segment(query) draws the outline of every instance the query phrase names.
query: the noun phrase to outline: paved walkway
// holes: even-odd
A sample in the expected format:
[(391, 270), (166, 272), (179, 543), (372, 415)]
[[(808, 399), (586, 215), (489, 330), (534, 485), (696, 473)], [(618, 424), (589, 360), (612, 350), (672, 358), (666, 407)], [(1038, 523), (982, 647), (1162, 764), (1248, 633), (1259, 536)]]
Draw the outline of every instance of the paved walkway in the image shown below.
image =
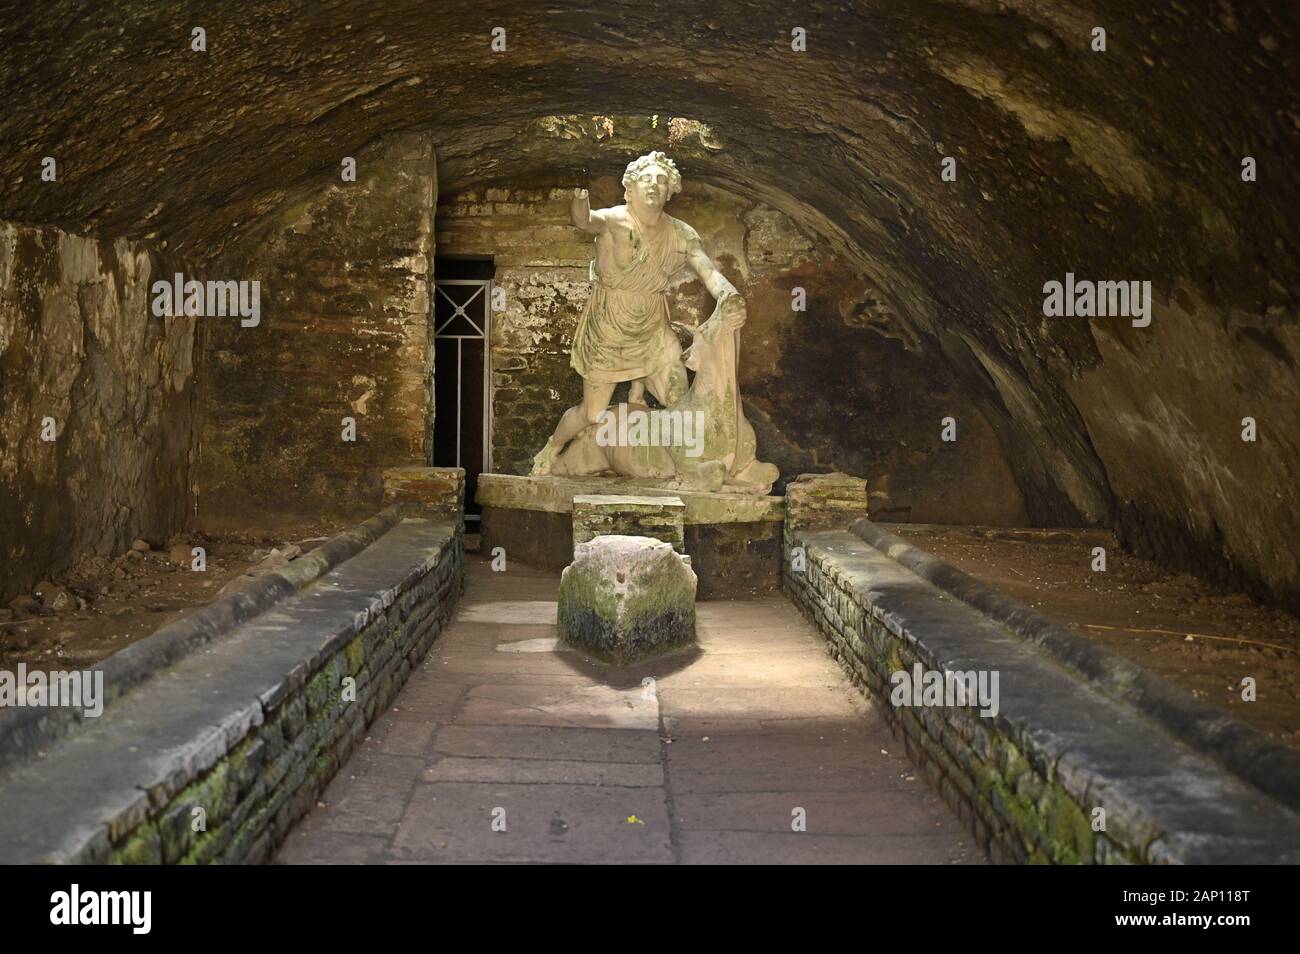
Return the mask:
[[(858, 697), (809, 625), (783, 597), (699, 604), (699, 651), (615, 674), (555, 645), (555, 597), (559, 576), (517, 565), (499, 574), (468, 553), (466, 591), (455, 622), (326, 790), (319, 805), (293, 831), (276, 858), (282, 863), (455, 862), (772, 863), (776, 862), (969, 863), (982, 860), (970, 837), (918, 775), (877, 714)], [(801, 816), (807, 830), (793, 830)]]

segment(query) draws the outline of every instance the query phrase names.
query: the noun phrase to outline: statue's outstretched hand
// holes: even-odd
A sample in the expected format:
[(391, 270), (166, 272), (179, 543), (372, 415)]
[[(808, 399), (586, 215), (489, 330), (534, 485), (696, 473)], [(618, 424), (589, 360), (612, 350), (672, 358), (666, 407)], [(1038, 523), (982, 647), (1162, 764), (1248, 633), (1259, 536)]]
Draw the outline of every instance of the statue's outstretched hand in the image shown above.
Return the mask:
[(574, 188), (571, 203), (571, 216), (574, 224), (581, 228), (590, 230), (591, 220), (591, 214), (588, 190), (583, 188)]
[(738, 295), (731, 295), (723, 300), (721, 307), (723, 324), (730, 331), (737, 331), (741, 329), (747, 320), (747, 311), (744, 299)]

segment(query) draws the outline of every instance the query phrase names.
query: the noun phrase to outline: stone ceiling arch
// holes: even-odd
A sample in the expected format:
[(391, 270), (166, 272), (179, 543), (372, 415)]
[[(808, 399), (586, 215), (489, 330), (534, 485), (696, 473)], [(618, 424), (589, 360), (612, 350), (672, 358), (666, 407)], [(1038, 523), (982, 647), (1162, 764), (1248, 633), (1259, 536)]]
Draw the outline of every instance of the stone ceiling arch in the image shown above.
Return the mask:
[[(16, 10), (0, 27), (0, 79), (9, 107), (0, 119), (0, 218), (107, 236), (151, 237), (193, 260), (215, 259), (228, 241), (332, 172), (340, 158), (393, 130), (431, 128), (450, 170), (502, 136), (540, 116), (574, 113), (687, 115), (725, 131), (731, 152), (700, 172), (781, 199), (819, 232), (843, 243), (958, 371), (996, 397), (1025, 482), (1038, 487), (1039, 520), (1115, 520), (1131, 544), (1169, 555), (1186, 548), (1268, 590), (1297, 594), (1297, 516), (1268, 520), (1262, 504), (1224, 499), (1210, 482), (1171, 488), (1159, 475), (1186, 458), (1189, 442), (1218, 458), (1236, 449), (1204, 431), (1227, 423), (1207, 420), (1152, 445), (1126, 417), (1150, 419), (1154, 391), (1167, 403), (1197, 402), (1195, 361), (1213, 361), (1220, 340), (1268, 340), (1270, 347), (1227, 354), (1227, 416), (1294, 407), (1295, 388), (1251, 389), (1296, 354), (1300, 181), (1288, 173), (1300, 123), (1294, 82), (1295, 11), (1230, 3), (1137, 11), (1117, 0), (1060, 4), (1033, 0), (828, 3), (735, 3), (702, 12), (696, 4), (523, 5), (490, 0), (433, 10), (424, 2), (218, 5), (200, 3), (87, 5), (57, 0)], [(1169, 358), (1173, 346), (1120, 327), (1042, 319), (1042, 284), (1069, 271), (1101, 278), (1145, 278), (1188, 341), (1188, 368)], [(1251, 566), (1259, 532), (1292, 556), (1280, 570)], [(1248, 154), (1264, 169), (1258, 189), (1243, 188), (1238, 169)], [(58, 184), (39, 182), (40, 159), (59, 159)], [(1088, 47), (1095, 25), (1108, 29), (1108, 53)], [(794, 26), (808, 29), (807, 53), (789, 49)], [(489, 52), (494, 26), (507, 29), (507, 51)], [(206, 53), (188, 47), (194, 26), (207, 30)], [(958, 161), (955, 183), (938, 175), (945, 155)]]

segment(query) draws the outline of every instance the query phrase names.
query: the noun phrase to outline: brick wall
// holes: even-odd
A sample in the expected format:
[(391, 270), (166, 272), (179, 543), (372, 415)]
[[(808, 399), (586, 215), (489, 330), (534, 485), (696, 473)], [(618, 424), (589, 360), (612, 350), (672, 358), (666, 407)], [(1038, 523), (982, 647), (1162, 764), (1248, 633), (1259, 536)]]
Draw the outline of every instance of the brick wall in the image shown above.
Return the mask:
[[(43, 757), (0, 772), (0, 859), (5, 863), (255, 863), (268, 860), (294, 823), (314, 806), (320, 792), (428, 652), (454, 611), (463, 581), (463, 539), (459, 521), (408, 519), (304, 589), (167, 667), (165, 674), (114, 698), (100, 719), (85, 720), (65, 739), (49, 746)], [(188, 686), (195, 679), (204, 687), (199, 700)], [(251, 659), (245, 641), (259, 648)]]
[[(463, 555), (460, 535), (450, 536), (440, 563), (404, 588), (393, 603), (342, 646), (324, 656), (302, 685), (267, 710), (264, 720), (202, 775), (168, 798), (147, 820), (113, 846), (108, 862), (179, 863), (256, 863), (268, 860), (293, 823), (307, 813), (372, 721), (393, 701), (412, 669), (424, 658), (453, 611), (460, 584)], [(194, 805), (207, 806), (207, 830), (198, 834), (190, 830)], [(339, 687), (348, 675), (356, 679), (356, 702), (341, 703)]]
[(581, 399), (581, 379), (569, 368), (569, 353), (575, 325), (588, 296), (588, 264), (592, 256), (592, 241), (569, 224), (569, 206), (572, 190), (552, 182), (462, 191), (440, 199), (437, 215), (437, 241), (440, 252), (493, 257), (496, 268), (495, 285), (505, 292), (505, 310), (493, 316), (491, 351), (494, 472), (524, 474), (564, 410)]
[(871, 606), (859, 597), (830, 554), (812, 547), (805, 573), (785, 573), (786, 593), (827, 637), (830, 650), (859, 688), (873, 700), (924, 776), (974, 834), (977, 844), (996, 862), (1027, 862), (1077, 863), (1081, 861), (1135, 860), (1104, 838), (1095, 840), (1085, 811), (1047, 777), (1046, 766), (1035, 767), (1009, 738), (995, 732), (972, 708), (894, 708), (888, 704), (893, 671), (909, 671), (917, 661), (930, 670), (935, 662), (872, 615)]
[[(436, 179), (432, 146), (427, 134), (392, 135), (357, 155), (357, 182), (342, 182), (337, 171), (304, 200), (281, 209), (210, 268), (208, 277), (261, 281), (262, 315), (259, 327), (206, 326), (202, 350), (204, 424), (199, 499), (199, 520), (211, 527), (242, 516), (275, 520), (280, 513), (353, 515), (373, 511), (381, 501), (383, 468), (424, 463), (431, 424), (431, 351), (428, 347), (433, 214)], [(343, 441), (343, 418), (355, 420), (355, 442)]]

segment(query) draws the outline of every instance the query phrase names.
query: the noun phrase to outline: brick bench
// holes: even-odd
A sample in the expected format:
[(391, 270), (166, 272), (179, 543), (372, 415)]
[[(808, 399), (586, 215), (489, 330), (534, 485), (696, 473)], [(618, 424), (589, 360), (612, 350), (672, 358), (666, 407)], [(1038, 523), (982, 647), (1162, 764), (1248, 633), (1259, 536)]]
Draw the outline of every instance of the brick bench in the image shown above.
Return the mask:
[[(879, 708), (915, 762), (995, 861), (1077, 863), (1300, 863), (1300, 828), (1292, 811), (1196, 748), (1070, 672), (1033, 642), (924, 579), (850, 531), (793, 529), (784, 573), (786, 592), (826, 637), (832, 655)], [(1000, 675), (1000, 704), (994, 716), (983, 719), (972, 705), (893, 705), (894, 674), (919, 666), (932, 673), (995, 672)]]
[(0, 771), (0, 863), (92, 863), (257, 862), (267, 860), (294, 822), (306, 812), (373, 719), (392, 701), (413, 666), (425, 655), (455, 606), (462, 580), (462, 539), (457, 522), (408, 519), (310, 584), (136, 686), (96, 718), (49, 746), (44, 755)]

